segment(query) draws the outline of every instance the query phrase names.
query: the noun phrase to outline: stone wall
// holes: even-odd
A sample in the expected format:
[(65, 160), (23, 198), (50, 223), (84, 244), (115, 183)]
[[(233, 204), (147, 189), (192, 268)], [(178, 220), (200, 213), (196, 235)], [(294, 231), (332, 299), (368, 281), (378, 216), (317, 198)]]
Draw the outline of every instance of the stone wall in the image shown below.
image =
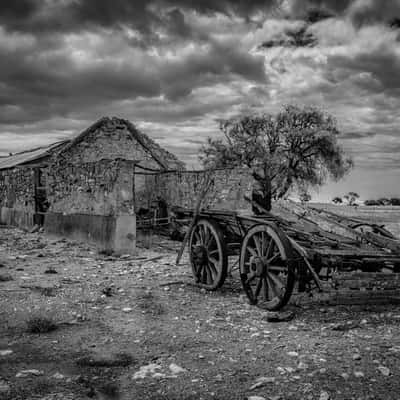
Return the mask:
[(1, 207), (11, 208), (27, 212), (35, 212), (35, 198), (34, 175), (34, 169), (27, 167), (19, 167), (12, 169), (4, 170), (0, 171), (0, 203)]
[(117, 215), (122, 213), (133, 214), (133, 163), (125, 160), (111, 160), (105, 159), (94, 162), (74, 163), (65, 159), (57, 159), (46, 171), (47, 196), (50, 206), (49, 211), (57, 213), (74, 214), (102, 215), (104, 216)]
[(125, 122), (114, 118), (101, 120), (92, 126), (88, 131), (84, 132), (76, 139), (63, 151), (58, 155), (56, 154), (54, 159), (62, 159), (76, 165), (86, 163), (91, 163), (99, 161), (103, 159), (122, 159), (134, 161), (146, 168), (159, 170), (160, 166), (154, 159), (150, 153), (137, 141), (129, 130), (129, 126)]
[[(173, 172), (147, 173), (136, 167), (135, 174), (135, 207), (136, 211), (141, 208), (150, 209), (158, 196), (166, 200), (169, 206), (179, 206), (193, 208), (204, 183), (206, 175), (206, 171), (183, 171)], [(204, 203), (205, 207), (222, 209), (239, 210), (243, 209), (247, 210), (251, 207), (244, 199), (245, 194), (250, 196), (253, 183), (253, 179), (249, 171), (244, 169), (221, 169), (214, 171), (212, 178), (212, 185)]]

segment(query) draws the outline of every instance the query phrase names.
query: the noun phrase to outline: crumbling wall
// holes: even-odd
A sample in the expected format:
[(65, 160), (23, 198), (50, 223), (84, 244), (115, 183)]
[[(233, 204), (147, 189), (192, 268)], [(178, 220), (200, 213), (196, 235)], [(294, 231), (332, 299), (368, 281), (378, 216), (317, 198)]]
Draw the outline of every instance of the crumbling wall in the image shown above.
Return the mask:
[(34, 169), (27, 167), (19, 167), (12, 169), (4, 170), (0, 171), (0, 203), (1, 207), (11, 208), (22, 211), (31, 212), (35, 212), (35, 198), (34, 175)]
[(160, 170), (160, 165), (155, 161), (150, 152), (143, 147), (133, 136), (126, 124), (115, 118), (101, 120), (82, 135), (81, 139), (71, 143), (71, 146), (61, 152), (59, 156), (55, 154), (55, 160), (59, 158), (76, 165), (80, 164), (97, 162), (103, 159), (122, 159), (134, 161), (145, 168)]
[[(188, 171), (149, 173), (136, 168), (135, 177), (135, 206), (136, 210), (143, 208), (151, 208), (158, 196), (164, 199), (168, 204), (168, 206), (179, 206), (193, 208), (200, 192), (203, 188), (207, 173), (204, 171)], [(212, 184), (204, 202), (205, 207), (235, 210), (245, 209), (249, 209), (249, 205), (244, 199), (245, 194), (250, 196), (253, 183), (253, 179), (249, 170), (243, 169), (218, 169), (212, 175)]]
[(133, 163), (125, 160), (111, 160), (105, 159), (92, 162), (75, 163), (63, 158), (55, 161), (47, 170), (46, 182), (48, 200), (50, 204), (50, 212), (69, 214), (80, 214), (109, 216), (124, 213), (133, 214)]

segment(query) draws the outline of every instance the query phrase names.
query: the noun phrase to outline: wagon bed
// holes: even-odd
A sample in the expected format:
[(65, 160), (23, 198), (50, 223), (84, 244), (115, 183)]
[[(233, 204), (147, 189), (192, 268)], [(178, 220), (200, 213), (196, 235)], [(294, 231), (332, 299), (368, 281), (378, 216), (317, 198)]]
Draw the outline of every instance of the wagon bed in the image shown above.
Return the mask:
[(195, 218), (196, 222), (190, 234), (189, 252), (193, 273), (198, 284), (213, 291), (222, 285), (227, 273), (228, 265), (228, 257), (239, 256), (239, 266), (241, 279), (244, 289), (252, 304), (263, 304), (268, 309), (275, 310), (284, 306), (288, 301), (296, 282), (300, 291), (309, 289), (312, 283), (321, 290), (321, 279), (328, 277), (332, 271), (352, 271), (356, 270), (374, 272), (380, 271), (395, 272), (400, 271), (400, 241), (382, 227), (331, 213), (303, 206), (293, 202), (280, 202), (275, 204), (271, 212), (265, 212), (261, 215), (252, 215), (248, 212), (207, 209), (196, 213), (192, 210), (180, 208), (175, 210), (182, 218)]

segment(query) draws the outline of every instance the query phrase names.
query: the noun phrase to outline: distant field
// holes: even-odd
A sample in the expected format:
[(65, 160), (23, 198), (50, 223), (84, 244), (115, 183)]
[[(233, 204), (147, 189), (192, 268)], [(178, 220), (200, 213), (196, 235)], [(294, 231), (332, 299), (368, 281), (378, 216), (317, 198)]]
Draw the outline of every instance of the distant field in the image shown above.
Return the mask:
[(361, 206), (355, 207), (343, 205), (339, 205), (320, 203), (310, 203), (309, 205), (314, 207), (324, 209), (339, 214), (364, 220), (373, 223), (384, 224), (387, 229), (400, 238), (400, 206)]

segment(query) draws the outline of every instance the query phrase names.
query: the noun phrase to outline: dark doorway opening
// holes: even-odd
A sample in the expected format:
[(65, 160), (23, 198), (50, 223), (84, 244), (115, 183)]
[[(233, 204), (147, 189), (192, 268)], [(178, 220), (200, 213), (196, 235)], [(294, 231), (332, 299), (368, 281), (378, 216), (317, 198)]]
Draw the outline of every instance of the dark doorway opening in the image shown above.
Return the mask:
[(45, 215), (49, 207), (49, 203), (47, 199), (46, 186), (44, 170), (43, 168), (38, 167), (34, 169), (35, 200), (35, 209), (34, 222), (36, 225), (43, 226), (44, 224)]

